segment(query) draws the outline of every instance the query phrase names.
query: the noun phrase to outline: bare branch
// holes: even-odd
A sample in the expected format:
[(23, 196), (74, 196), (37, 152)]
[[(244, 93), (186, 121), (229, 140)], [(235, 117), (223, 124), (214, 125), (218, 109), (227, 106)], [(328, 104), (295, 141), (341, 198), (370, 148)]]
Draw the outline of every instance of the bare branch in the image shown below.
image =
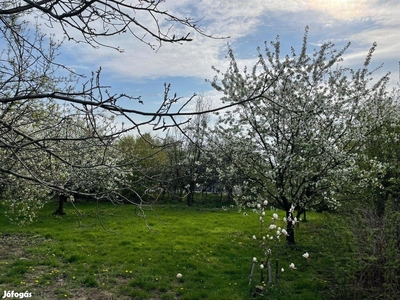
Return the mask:
[[(209, 38), (215, 38), (204, 32), (199, 25), (201, 20), (194, 20), (189, 17), (180, 16), (169, 12), (168, 10), (161, 8), (164, 1), (160, 0), (153, 1), (137, 0), (136, 4), (132, 4), (122, 0), (116, 0), (66, 1), (67, 0), (57, 1), (43, 0), (41, 1), (25, 0), (22, 2), (12, 1), (5, 5), (0, 10), (0, 15), (9, 16), (33, 11), (48, 22), (48, 26), (54, 26), (54, 24), (59, 24), (67, 37), (72, 40), (75, 40), (74, 33), (79, 33), (83, 39), (76, 42), (85, 42), (95, 47), (108, 47), (123, 51), (120, 48), (100, 41), (104, 38), (129, 32), (133, 36), (140, 41), (148, 45), (153, 49), (158, 49), (164, 43), (180, 43), (193, 41), (190, 37), (190, 31), (191, 30)], [(182, 28), (189, 30), (189, 32), (184, 33), (180, 33)], [(175, 34), (171, 29), (175, 27)]]

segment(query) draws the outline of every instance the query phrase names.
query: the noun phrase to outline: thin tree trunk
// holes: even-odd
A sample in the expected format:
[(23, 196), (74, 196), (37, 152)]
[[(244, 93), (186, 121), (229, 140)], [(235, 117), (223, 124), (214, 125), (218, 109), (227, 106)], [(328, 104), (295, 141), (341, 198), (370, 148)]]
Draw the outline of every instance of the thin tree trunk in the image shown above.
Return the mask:
[(293, 245), (295, 244), (295, 240), (294, 229), (292, 223), (293, 222), (288, 222), (287, 227), (288, 236), (286, 236), (286, 240), (289, 245)]
[(301, 220), (305, 222), (307, 221), (306, 218), (306, 209), (302, 208), (303, 209), (299, 209), (296, 216), (298, 220), (300, 220), (302, 213), (303, 215), (303, 219)]
[(58, 196), (58, 207), (54, 213), (52, 214), (57, 215), (65, 215), (64, 208), (64, 202), (68, 201), (67, 200), (67, 196), (61, 194), (61, 195)]
[(287, 230), (286, 228), (288, 235), (286, 236), (286, 240), (289, 245), (294, 245), (295, 243), (295, 237), (294, 230), (293, 221), (289, 221), (289, 219), (293, 219), (295, 217), (289, 212), (287, 212), (286, 215), (288, 221), (287, 222)]
[(194, 181), (191, 181), (189, 187), (189, 191), (187, 195), (187, 204), (190, 208), (193, 205), (194, 201), (194, 197), (195, 183)]

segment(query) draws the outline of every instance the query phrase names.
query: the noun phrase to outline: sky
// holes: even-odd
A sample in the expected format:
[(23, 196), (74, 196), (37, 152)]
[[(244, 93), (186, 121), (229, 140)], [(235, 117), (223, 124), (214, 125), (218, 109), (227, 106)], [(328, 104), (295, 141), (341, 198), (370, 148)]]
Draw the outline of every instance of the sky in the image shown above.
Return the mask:
[[(199, 24), (204, 32), (217, 38), (209, 38), (191, 31), (192, 42), (180, 44), (164, 44), (156, 52), (130, 35), (120, 35), (107, 40), (111, 45), (124, 49), (123, 53), (107, 48), (94, 49), (89, 45), (64, 42), (60, 58), (79, 73), (87, 73), (102, 67), (102, 82), (112, 87), (111, 92), (141, 96), (144, 104), (133, 104), (133, 108), (153, 112), (163, 99), (164, 83), (170, 83), (172, 92), (186, 99), (195, 93), (211, 99), (213, 107), (220, 105), (218, 99), (222, 96), (216, 92), (206, 80), (210, 80), (216, 75), (213, 66), (222, 71), (227, 69), (229, 61), (226, 57), (228, 45), (232, 48), (240, 66), (252, 66), (258, 53), (256, 47), (263, 47), (265, 41), (274, 41), (278, 34), (280, 38), (282, 54), (288, 53), (292, 45), (299, 53), (306, 25), (309, 27), (309, 50), (317, 49), (324, 42), (331, 41), (340, 49), (350, 41), (351, 45), (344, 56), (343, 65), (355, 68), (361, 67), (370, 47), (375, 41), (379, 45), (373, 56), (373, 62), (377, 65), (384, 63), (377, 76), (388, 72), (392, 72), (390, 85), (395, 86), (399, 80), (400, 42), (400, 1), (396, 0), (249, 0), (245, 1), (233, 0), (168, 0), (160, 6), (172, 13), (201, 20)], [(180, 27), (175, 30), (182, 32)], [(194, 108), (193, 104), (188, 109)]]

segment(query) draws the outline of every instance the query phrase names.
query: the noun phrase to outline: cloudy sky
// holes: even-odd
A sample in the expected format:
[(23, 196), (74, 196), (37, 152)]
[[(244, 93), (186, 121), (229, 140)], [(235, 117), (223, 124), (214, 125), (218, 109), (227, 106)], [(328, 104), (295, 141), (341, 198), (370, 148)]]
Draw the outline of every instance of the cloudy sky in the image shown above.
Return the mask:
[(399, 77), (400, 45), (400, 1), (396, 0), (249, 0), (245, 1), (233, 0), (168, 0), (162, 5), (172, 13), (203, 20), (199, 23), (204, 31), (216, 37), (230, 37), (225, 39), (211, 39), (192, 32), (193, 41), (189, 43), (169, 45), (165, 44), (156, 52), (146, 45), (127, 35), (118, 36), (110, 40), (111, 44), (125, 49), (123, 54), (110, 49), (95, 49), (83, 44), (66, 43), (62, 49), (62, 57), (79, 72), (84, 73), (102, 67), (103, 73), (103, 82), (112, 86), (112, 91), (142, 96), (145, 105), (136, 107), (150, 112), (162, 100), (164, 83), (171, 83), (172, 91), (183, 97), (188, 97), (194, 93), (202, 93), (217, 103), (218, 94), (204, 81), (215, 76), (212, 66), (225, 71), (229, 62), (226, 58), (228, 42), (242, 65), (251, 65), (257, 55), (257, 46), (263, 47), (265, 41), (273, 41), (279, 34), (281, 41), (283, 54), (290, 51), (290, 47), (300, 50), (305, 27), (309, 25), (309, 47), (311, 51), (326, 41), (332, 41), (339, 49), (351, 41), (351, 46), (344, 57), (344, 64), (353, 67), (361, 67), (364, 59), (373, 42), (377, 42), (378, 47), (373, 57), (375, 64), (384, 64), (380, 72), (392, 72), (392, 85), (396, 85)]

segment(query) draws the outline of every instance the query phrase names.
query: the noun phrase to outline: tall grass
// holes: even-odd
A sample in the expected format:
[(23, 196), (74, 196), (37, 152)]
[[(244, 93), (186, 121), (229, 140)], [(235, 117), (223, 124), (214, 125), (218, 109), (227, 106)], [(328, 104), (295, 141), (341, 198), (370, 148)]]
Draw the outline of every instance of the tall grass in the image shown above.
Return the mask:
[(358, 267), (355, 278), (352, 292), (355, 299), (369, 299), (395, 300), (399, 299), (400, 283), (400, 221), (399, 202), (389, 198), (384, 205), (383, 213), (371, 207), (361, 207), (355, 211), (354, 216), (352, 229), (358, 245), (356, 258)]

